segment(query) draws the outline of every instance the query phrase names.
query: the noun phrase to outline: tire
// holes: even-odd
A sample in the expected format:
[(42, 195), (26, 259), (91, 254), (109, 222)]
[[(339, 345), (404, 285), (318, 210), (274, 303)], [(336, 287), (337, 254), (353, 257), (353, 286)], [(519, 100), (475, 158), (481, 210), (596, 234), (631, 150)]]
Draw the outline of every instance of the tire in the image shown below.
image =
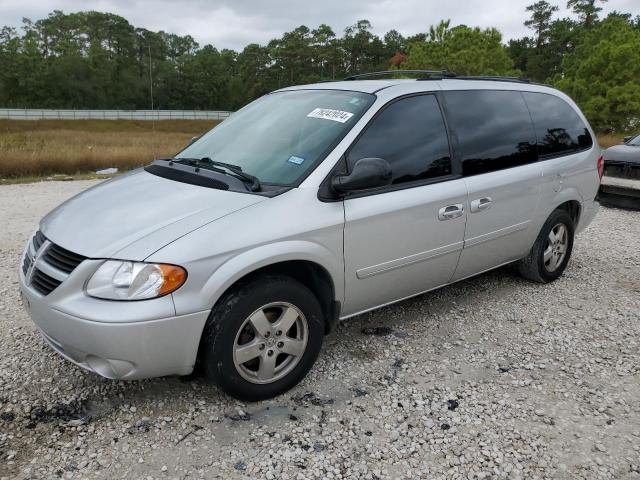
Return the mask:
[[(516, 263), (517, 270), (524, 278), (541, 283), (548, 283), (554, 281), (562, 275), (567, 265), (571, 255), (574, 238), (574, 222), (566, 210), (554, 210), (543, 226), (535, 242), (528, 255)], [(551, 240), (550, 235), (552, 231), (559, 237), (563, 227), (566, 235), (564, 242), (560, 241), (553, 246)], [(564, 245), (564, 254), (560, 260), (556, 254)], [(545, 253), (550, 247), (552, 259), (545, 259)]]
[(301, 381), (312, 367), (320, 351), (324, 335), (324, 321), (319, 301), (309, 289), (296, 280), (283, 275), (262, 275), (237, 286), (223, 296), (212, 310), (204, 330), (201, 355), (202, 365), (206, 375), (228, 395), (244, 401), (257, 401), (272, 398), (287, 391)]

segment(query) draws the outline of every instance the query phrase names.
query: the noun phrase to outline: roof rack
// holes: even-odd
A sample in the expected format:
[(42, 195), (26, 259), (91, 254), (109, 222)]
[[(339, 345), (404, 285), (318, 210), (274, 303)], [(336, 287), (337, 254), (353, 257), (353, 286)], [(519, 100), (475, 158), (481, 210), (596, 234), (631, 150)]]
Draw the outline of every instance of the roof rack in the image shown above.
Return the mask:
[(470, 80), (501, 81), (505, 82), (526, 83), (531, 83), (529, 79), (524, 77), (500, 76), (456, 76), (455, 79), (464, 80)]
[(344, 79), (346, 81), (378, 76), (405, 74), (416, 74), (425, 75), (432, 80), (434, 77), (441, 78), (455, 78), (457, 74), (444, 70), (388, 70), (384, 71), (379, 71), (353, 75), (349, 76)]
[(347, 77), (343, 80), (347, 81), (379, 76), (402, 74), (415, 74), (424, 75), (426, 76), (416, 80), (434, 80), (451, 79), (462, 80), (495, 81), (519, 83), (532, 83), (529, 79), (524, 77), (502, 76), (485, 76), (463, 75), (457, 75), (456, 73), (445, 70), (421, 70), (393, 70), (379, 71), (353, 75)]

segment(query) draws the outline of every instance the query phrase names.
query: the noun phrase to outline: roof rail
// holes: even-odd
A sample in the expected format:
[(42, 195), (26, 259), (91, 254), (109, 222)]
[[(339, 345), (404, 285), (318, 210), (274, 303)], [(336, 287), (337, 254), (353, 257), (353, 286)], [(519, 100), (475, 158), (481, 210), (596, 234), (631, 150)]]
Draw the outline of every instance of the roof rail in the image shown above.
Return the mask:
[(371, 72), (360, 74), (352, 75), (345, 78), (346, 81), (359, 79), (364, 78), (379, 76), (402, 74), (417, 74), (426, 75), (430, 78), (436, 77), (443, 78), (455, 78), (457, 77), (455, 73), (444, 70), (386, 70), (384, 71)]
[(529, 79), (524, 77), (499, 76), (456, 76), (455, 79), (464, 80), (475, 80), (498, 81), (520, 83), (531, 83)]
[(417, 78), (417, 80), (434, 80), (451, 79), (462, 80), (495, 81), (519, 83), (524, 83), (528, 84), (533, 83), (527, 78), (523, 77), (505, 76), (461, 75), (445, 70), (418, 70), (391, 70), (371, 72), (360, 74), (352, 75), (345, 78), (346, 81), (355, 80), (372, 77), (400, 74), (420, 74), (425, 76), (421, 78)]

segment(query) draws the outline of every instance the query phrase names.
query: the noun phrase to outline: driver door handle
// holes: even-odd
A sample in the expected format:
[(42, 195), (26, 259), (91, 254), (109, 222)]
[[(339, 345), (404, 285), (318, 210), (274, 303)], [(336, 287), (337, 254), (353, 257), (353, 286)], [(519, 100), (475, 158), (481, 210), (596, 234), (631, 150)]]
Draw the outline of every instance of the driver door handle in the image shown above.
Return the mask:
[(483, 197), (483, 198), (472, 200), (470, 203), (470, 209), (472, 213), (480, 212), (491, 208), (492, 204), (492, 197)]
[(464, 208), (463, 204), (456, 204), (443, 207), (438, 211), (438, 218), (442, 221), (454, 219), (460, 217), (464, 214)]

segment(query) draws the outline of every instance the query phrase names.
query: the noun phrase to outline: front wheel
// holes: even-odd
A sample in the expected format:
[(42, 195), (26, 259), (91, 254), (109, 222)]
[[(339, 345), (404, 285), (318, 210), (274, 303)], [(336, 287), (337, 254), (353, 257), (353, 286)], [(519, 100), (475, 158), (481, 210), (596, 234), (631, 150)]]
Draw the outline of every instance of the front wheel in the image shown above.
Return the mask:
[(213, 310), (204, 331), (202, 358), (207, 376), (229, 395), (242, 400), (255, 401), (274, 397), (288, 390), (302, 380), (314, 363), (320, 350), (324, 334), (324, 327), (321, 308), (317, 299), (309, 289), (292, 278), (278, 275), (264, 275), (237, 287), (224, 295)]
[(569, 214), (563, 210), (554, 210), (543, 226), (533, 246), (528, 255), (515, 265), (522, 276), (530, 280), (542, 283), (548, 283), (555, 280), (561, 276), (567, 266), (572, 250), (574, 238), (574, 223)]

